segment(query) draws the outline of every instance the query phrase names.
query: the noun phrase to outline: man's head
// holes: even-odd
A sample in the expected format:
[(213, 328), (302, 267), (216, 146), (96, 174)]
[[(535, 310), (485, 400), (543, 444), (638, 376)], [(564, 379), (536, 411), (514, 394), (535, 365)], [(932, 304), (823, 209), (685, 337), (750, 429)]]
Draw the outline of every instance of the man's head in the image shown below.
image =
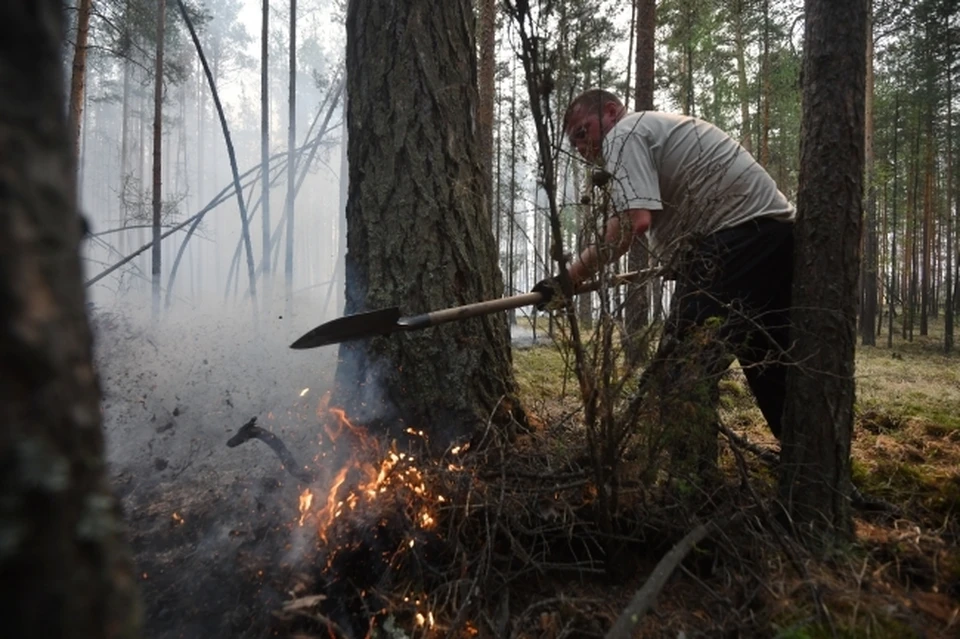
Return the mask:
[(577, 96), (570, 104), (565, 113), (563, 123), (564, 131), (571, 143), (586, 160), (596, 162), (600, 157), (602, 140), (605, 135), (626, 113), (626, 109), (618, 97), (609, 91), (598, 89), (590, 89)]

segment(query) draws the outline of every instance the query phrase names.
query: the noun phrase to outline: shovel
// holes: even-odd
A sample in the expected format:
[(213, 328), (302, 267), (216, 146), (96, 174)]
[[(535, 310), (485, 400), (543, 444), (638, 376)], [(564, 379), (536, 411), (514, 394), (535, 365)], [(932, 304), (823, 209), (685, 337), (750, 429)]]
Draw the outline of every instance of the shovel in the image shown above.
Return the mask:
[[(542, 301), (543, 295), (537, 291), (513, 296), (454, 307), (413, 316), (402, 316), (399, 307), (391, 307), (342, 317), (323, 324), (306, 333), (290, 346), (294, 349), (308, 349), (378, 335), (384, 335), (396, 332), (418, 330), (446, 323), (536, 304)], [(647, 269), (613, 276), (607, 284), (617, 287), (628, 282), (648, 279), (657, 273), (659, 269)], [(581, 284), (576, 291), (577, 295), (598, 290), (602, 286), (598, 280)]]

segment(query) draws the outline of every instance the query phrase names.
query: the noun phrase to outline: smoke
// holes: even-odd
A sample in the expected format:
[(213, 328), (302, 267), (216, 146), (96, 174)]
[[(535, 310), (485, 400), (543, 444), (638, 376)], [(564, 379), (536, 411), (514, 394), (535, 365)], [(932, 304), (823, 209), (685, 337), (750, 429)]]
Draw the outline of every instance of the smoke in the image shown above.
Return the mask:
[(288, 348), (296, 336), (328, 318), (321, 317), (322, 295), (316, 304), (299, 304), (295, 317), (281, 319), (278, 313), (262, 316), (256, 324), (248, 308), (225, 309), (217, 303), (152, 322), (148, 301), (90, 310), (95, 334), (95, 359), (101, 380), (103, 420), (111, 478), (126, 514), (145, 610), (146, 637), (260, 637), (269, 626), (269, 615), (285, 598), (291, 572), (301, 567), (316, 538), (316, 531), (297, 525), (298, 495), (303, 486), (287, 472), (269, 446), (254, 440), (229, 449), (225, 442), (252, 417), (284, 442), (301, 466), (312, 466), (319, 451), (318, 403), (331, 385), (336, 366), (336, 346), (300, 352)]

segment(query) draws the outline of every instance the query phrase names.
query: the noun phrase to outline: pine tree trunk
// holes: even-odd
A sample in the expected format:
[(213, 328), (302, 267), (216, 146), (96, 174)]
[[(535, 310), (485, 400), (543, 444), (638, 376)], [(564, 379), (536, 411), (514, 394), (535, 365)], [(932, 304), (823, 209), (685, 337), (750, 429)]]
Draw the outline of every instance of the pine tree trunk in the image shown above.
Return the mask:
[[(122, 62), (123, 72), (123, 87), (121, 116), (122, 120), (121, 125), (120, 180), (120, 222), (123, 227), (127, 226), (129, 222), (129, 211), (125, 200), (125, 196), (129, 182), (132, 177), (129, 170), (129, 130), (131, 91), (131, 73), (129, 61), (125, 60)], [(128, 232), (121, 232), (120, 237), (120, 252), (126, 255), (126, 245)]]
[(769, 167), (770, 160), (769, 145), (770, 115), (770, 104), (772, 88), (769, 46), (770, 36), (770, 13), (769, 0), (763, 0), (763, 31), (762, 44), (761, 77), (762, 88), (761, 95), (761, 122), (759, 162), (765, 168)]
[[(628, 52), (635, 52), (634, 42), (637, 31), (637, 17), (639, 0), (631, 0), (631, 13), (629, 25), (629, 33)], [(626, 79), (626, 84), (623, 101), (625, 105), (629, 105), (631, 96), (631, 80), (633, 80), (632, 69), (632, 65), (634, 56), (628, 54), (627, 58)]]
[(262, 198), (261, 202), (262, 240), (262, 277), (264, 293), (263, 308), (266, 312), (270, 308), (271, 264), (269, 257), (271, 244), (270, 219), (270, 178), (269, 151), (270, 129), (269, 74), (269, 0), (262, 0), (261, 61), (261, 167), (262, 175), (261, 186)]
[(908, 309), (905, 314), (906, 324), (906, 332), (905, 336), (909, 341), (913, 342), (916, 316), (919, 284), (919, 246), (921, 233), (918, 228), (920, 224), (917, 213), (920, 209), (921, 159), (920, 161), (922, 130), (918, 116), (913, 157), (911, 199), (912, 205), (908, 210), (908, 235), (906, 247), (907, 255), (905, 261), (908, 266), (907, 273), (908, 280), (906, 284)]
[(872, 0), (868, 0), (868, 16), (869, 24), (867, 32), (865, 116), (865, 182), (867, 191), (864, 241), (862, 289), (862, 300), (860, 322), (862, 344), (872, 346), (876, 345), (876, 333), (875, 329), (878, 301), (878, 243), (876, 189), (874, 183), (874, 84), (872, 19), (869, 14), (872, 10)]
[(934, 164), (933, 113), (931, 108), (927, 114), (927, 128), (924, 177), (923, 218), (921, 256), (920, 309), (920, 336), (927, 336), (929, 332), (929, 318), (931, 302), (931, 291), (932, 285), (931, 276), (933, 268), (932, 259), (934, 192)]
[[(944, 353), (951, 354), (954, 345), (953, 273), (954, 233), (952, 201), (955, 196), (954, 187), (953, 160), (953, 128), (949, 123), (946, 130), (947, 163), (946, 170), (946, 200), (945, 277), (944, 287), (945, 291), (944, 320)], [(953, 119), (952, 102), (953, 95), (952, 86), (952, 73), (947, 73), (947, 122), (952, 123)], [(946, 36), (947, 43), (946, 68), (952, 70), (954, 60), (952, 34), (949, 29)]]
[[(254, 317), (258, 314), (257, 306), (258, 302), (255, 270), (248, 213), (241, 183), (236, 155), (223, 107), (214, 78), (214, 74), (209, 65), (205, 56), (198, 36), (183, 0), (176, 0), (182, 18), (187, 27), (199, 58), (210, 89), (216, 111), (219, 119), (233, 179), (235, 192), (241, 221), (241, 238), (245, 251), (250, 293)], [(167, 303), (169, 307), (170, 299), (168, 295)], [(154, 248), (158, 244), (155, 239)]]
[[(897, 284), (898, 280), (897, 263), (897, 251), (898, 221), (897, 217), (899, 189), (899, 171), (893, 171), (893, 189), (891, 210), (891, 229), (890, 270), (889, 287), (888, 334), (887, 347), (892, 349), (893, 343), (895, 308), (896, 301), (900, 293)], [(900, 107), (900, 98), (899, 85), (895, 89), (895, 100), (893, 129), (894, 133), (892, 154), (893, 166), (898, 166)]]
[(293, 310), (294, 231), (295, 227), (295, 164), (296, 130), (296, 25), (297, 0), (291, 0), (290, 5), (289, 80), (288, 105), (288, 147), (287, 190), (285, 210), (286, 221), (285, 230), (285, 254), (284, 271), (285, 293), (285, 311), (288, 317), (292, 316)]
[[(517, 173), (518, 155), (517, 134), (516, 91), (511, 100), (510, 116), (511, 122), (510, 176), (509, 187), (509, 224), (507, 233), (508, 245), (506, 258), (507, 268), (507, 277), (506, 294), (511, 295), (516, 294), (515, 279), (516, 268), (515, 259), (515, 235), (517, 212)], [(508, 322), (511, 326), (516, 324), (516, 309), (511, 309), (508, 313)]]
[(744, 32), (745, 10), (744, 0), (733, 0), (734, 10), (733, 21), (735, 57), (736, 58), (741, 121), (741, 144), (747, 151), (752, 153), (752, 139), (750, 125), (749, 105), (750, 101), (750, 92), (747, 78), (746, 59), (746, 40)]
[(85, 98), (85, 86), (87, 46), (92, 8), (92, 0), (79, 0), (76, 37), (75, 41), (70, 88), (69, 113), (69, 122), (75, 153), (79, 158), (80, 152), (81, 115)]
[(76, 197), (76, 157), (66, 113), (62, 57), (64, 18), (62, 3), (52, 0), (6, 0), (0, 3), (0, 87), (0, 149), (17, 149), (15, 154), (0, 152), (0, 416), (0, 583), (0, 614), (4, 637), (57, 637), (63, 639), (132, 639), (139, 636), (139, 617), (132, 560), (124, 539), (119, 505), (108, 489), (97, 375), (92, 363), (92, 338), (86, 315), (79, 247), (81, 239)]
[(863, 194), (865, 62), (866, 44), (866, 0), (807, 0), (803, 74), (803, 111), (801, 153), (792, 320), (793, 360), (798, 363), (788, 370), (779, 496), (796, 524), (845, 537), (853, 531), (850, 509), (850, 452), (854, 414), (854, 363), (859, 263), (858, 248), (862, 222)]
[[(654, 110), (655, 66), (656, 0), (637, 0), (636, 39), (636, 87), (634, 111)], [(648, 353), (648, 348), (643, 338), (648, 321), (652, 283), (638, 285), (629, 285), (624, 309), (626, 332), (629, 337), (624, 346), (627, 362), (632, 365), (637, 365), (644, 361)], [(645, 236), (634, 241), (628, 253), (627, 266), (629, 271), (643, 270), (649, 266), (650, 258), (648, 242)]]
[(478, 8), (479, 70), (479, 101), (477, 119), (479, 143), (482, 156), (482, 165), (489, 187), (486, 193), (488, 208), (490, 208), (490, 190), (492, 188), (494, 107), (495, 93), (496, 44), (496, 0), (479, 0), (477, 4)]
[[(473, 122), (477, 100), (477, 65), (471, 0), (372, 0), (348, 3), (347, 34), (349, 195), (347, 205), (346, 306), (347, 314), (399, 305), (407, 315), (500, 296), (503, 289), (492, 232), (479, 193), (483, 192), (480, 149)], [(432, 446), (443, 449), (448, 442), (471, 436), (492, 417), (498, 423), (511, 408), (514, 386), (505, 313), (418, 331), (341, 344), (335, 398), (357, 419), (371, 425), (378, 422), (397, 430), (413, 427), (428, 432)]]
[(155, 66), (153, 140), (152, 207), (152, 249), (151, 253), (152, 309), (153, 320), (158, 320), (160, 315), (161, 297), (161, 259), (162, 171), (162, 122), (164, 45), (165, 29), (165, 0), (158, 0), (157, 11), (157, 36)]

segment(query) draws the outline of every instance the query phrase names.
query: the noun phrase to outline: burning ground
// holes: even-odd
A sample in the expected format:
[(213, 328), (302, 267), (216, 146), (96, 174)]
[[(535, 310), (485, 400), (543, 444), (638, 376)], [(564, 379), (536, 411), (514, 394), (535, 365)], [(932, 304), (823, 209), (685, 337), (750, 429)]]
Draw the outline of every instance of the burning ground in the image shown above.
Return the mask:
[[(887, 350), (861, 350), (860, 412), (854, 445), (856, 482), (882, 507), (857, 512), (858, 542), (819, 561), (785, 535), (769, 506), (776, 472), (753, 453), (725, 444), (722, 480), (704, 489), (669, 490), (638, 477), (623, 477), (621, 505), (613, 521), (602, 527), (579, 413), (564, 389), (575, 385), (551, 346), (517, 351), (516, 364), (532, 426), (507, 435), (491, 428), (470, 445), (437, 457), (426, 454), (429, 432), (410, 430), (402, 440), (383, 441), (352, 422), (324, 392), (333, 371), (332, 357), (278, 359), (286, 344), (239, 338), (237, 329), (213, 322), (145, 330), (117, 317), (102, 316), (98, 332), (105, 392), (104, 412), (116, 488), (123, 500), (141, 577), (148, 637), (603, 637), (666, 553), (690, 531), (707, 522), (709, 533), (675, 569), (640, 628), (643, 636), (956, 637), (960, 575), (956, 510), (960, 493), (960, 389), (956, 361), (932, 356), (933, 347), (915, 343), (894, 361)], [(763, 447), (774, 448), (736, 370), (722, 381), (725, 425)], [(265, 430), (233, 447), (244, 425)], [(271, 434), (296, 462), (296, 469), (271, 447)]]

